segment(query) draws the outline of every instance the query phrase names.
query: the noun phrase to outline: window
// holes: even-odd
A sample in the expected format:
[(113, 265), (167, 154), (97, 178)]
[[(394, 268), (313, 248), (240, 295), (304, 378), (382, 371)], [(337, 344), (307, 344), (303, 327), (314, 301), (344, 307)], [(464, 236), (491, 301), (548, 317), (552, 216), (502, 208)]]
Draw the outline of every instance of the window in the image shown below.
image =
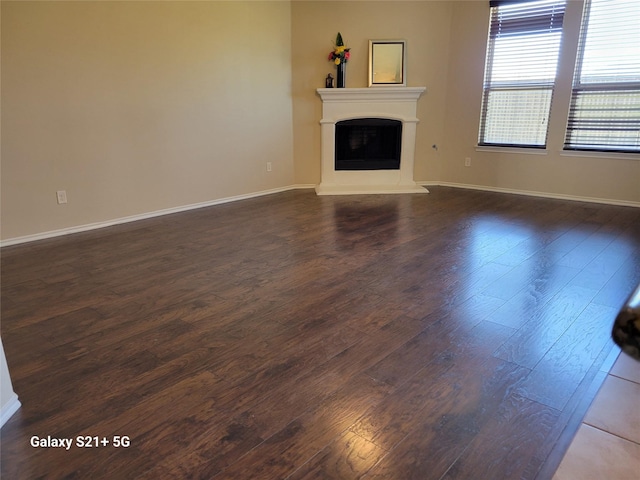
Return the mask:
[(490, 145), (545, 148), (549, 115), (553, 93), (562, 34), (565, 0), (550, 0), (524, 1), (503, 0), (491, 2), (490, 28), (487, 51), (479, 138), (478, 145)]
[(584, 12), (565, 141), (565, 149), (634, 152), (640, 152), (640, 0), (586, 0)]

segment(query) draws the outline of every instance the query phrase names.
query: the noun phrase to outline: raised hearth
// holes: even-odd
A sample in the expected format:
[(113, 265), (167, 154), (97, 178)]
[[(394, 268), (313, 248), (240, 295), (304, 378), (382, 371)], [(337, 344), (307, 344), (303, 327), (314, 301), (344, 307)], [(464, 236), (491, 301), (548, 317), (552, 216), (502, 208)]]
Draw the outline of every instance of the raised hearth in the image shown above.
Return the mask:
[[(416, 184), (413, 178), (416, 128), (419, 121), (416, 117), (417, 102), (426, 87), (373, 87), (362, 88), (317, 89), (323, 103), (323, 117), (321, 121), (321, 183), (315, 188), (318, 195), (356, 194), (369, 193), (429, 193), (426, 189)], [(336, 170), (336, 124), (347, 119), (373, 119), (397, 120), (402, 122), (402, 128), (399, 169), (352, 170)]]

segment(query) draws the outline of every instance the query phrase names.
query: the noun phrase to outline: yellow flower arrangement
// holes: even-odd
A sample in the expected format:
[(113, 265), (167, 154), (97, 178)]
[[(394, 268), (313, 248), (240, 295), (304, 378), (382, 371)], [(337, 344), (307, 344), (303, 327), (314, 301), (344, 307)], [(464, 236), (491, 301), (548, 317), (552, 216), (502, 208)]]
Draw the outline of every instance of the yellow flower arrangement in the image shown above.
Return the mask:
[(330, 61), (334, 61), (335, 65), (339, 65), (342, 63), (347, 63), (350, 57), (350, 48), (345, 47), (342, 37), (340, 33), (338, 33), (336, 38), (335, 47), (330, 53), (328, 59)]

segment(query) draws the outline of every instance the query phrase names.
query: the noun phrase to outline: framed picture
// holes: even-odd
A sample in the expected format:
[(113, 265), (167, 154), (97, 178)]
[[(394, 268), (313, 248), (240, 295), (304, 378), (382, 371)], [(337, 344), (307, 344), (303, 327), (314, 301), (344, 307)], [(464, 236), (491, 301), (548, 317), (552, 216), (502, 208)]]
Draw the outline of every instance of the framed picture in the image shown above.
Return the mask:
[(406, 74), (405, 70), (406, 44), (406, 40), (369, 40), (369, 78), (368, 82), (369, 86), (406, 86)]

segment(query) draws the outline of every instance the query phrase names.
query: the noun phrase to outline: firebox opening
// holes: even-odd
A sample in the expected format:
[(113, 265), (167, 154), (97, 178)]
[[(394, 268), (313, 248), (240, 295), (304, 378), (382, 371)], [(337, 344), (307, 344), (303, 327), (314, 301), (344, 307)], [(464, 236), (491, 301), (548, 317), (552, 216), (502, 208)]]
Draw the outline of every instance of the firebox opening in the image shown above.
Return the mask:
[(387, 170), (400, 169), (400, 162), (402, 131), (402, 122), (398, 120), (375, 118), (362, 118), (337, 122), (335, 129), (335, 170)]

